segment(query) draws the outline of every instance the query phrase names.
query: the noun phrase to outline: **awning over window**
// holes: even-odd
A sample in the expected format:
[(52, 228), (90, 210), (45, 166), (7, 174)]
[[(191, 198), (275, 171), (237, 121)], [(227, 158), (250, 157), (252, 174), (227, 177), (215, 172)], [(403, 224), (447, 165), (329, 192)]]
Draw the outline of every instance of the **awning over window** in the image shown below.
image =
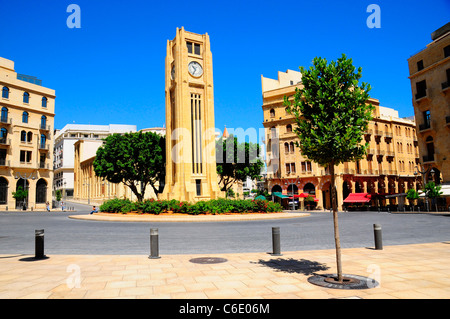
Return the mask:
[(369, 203), (371, 200), (371, 195), (367, 193), (351, 193), (344, 201), (344, 203)]
[(288, 198), (290, 197), (282, 194), (283, 193), (277, 192), (273, 192), (273, 195), (277, 197), (284, 198)]

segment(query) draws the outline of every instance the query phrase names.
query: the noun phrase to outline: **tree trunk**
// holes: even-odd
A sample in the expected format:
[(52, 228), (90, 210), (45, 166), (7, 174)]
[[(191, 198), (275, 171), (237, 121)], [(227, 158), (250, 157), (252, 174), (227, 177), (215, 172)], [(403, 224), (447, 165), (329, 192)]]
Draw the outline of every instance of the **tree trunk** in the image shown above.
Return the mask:
[(331, 194), (333, 214), (334, 228), (335, 241), (336, 253), (337, 273), (338, 277), (338, 282), (342, 283), (343, 281), (342, 269), (341, 258), (341, 252), (340, 241), (338, 221), (337, 206), (336, 190), (335, 181), (335, 171), (334, 162), (332, 162), (329, 167), (330, 168), (331, 184)]

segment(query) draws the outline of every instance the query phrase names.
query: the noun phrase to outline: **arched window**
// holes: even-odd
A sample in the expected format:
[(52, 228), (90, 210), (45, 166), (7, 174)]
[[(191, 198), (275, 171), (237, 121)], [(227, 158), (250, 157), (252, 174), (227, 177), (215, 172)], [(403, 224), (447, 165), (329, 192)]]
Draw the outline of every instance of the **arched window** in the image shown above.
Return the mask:
[(274, 185), (272, 188), (272, 194), (275, 192), (280, 192), (281, 194), (282, 190), (282, 187), (279, 185)]
[(273, 117), (275, 117), (275, 111), (276, 110), (272, 109), (270, 111), (270, 115), (271, 119)]
[(292, 142), (290, 142), (290, 152), (293, 153), (294, 153), (295, 149), (294, 147), (294, 143)]
[(46, 97), (42, 97), (42, 107), (45, 107), (46, 109), (48, 100)]
[(28, 123), (28, 112), (24, 111), (26, 112), (23, 112), (22, 117), (22, 122), (24, 123)]
[(286, 141), (284, 144), (285, 149), (285, 153), (289, 153), (289, 145)]
[(292, 125), (290, 124), (289, 123), (286, 127), (286, 132), (288, 133), (292, 132)]
[(1, 112), (1, 122), (6, 123), (7, 123), (8, 117), (8, 109), (6, 107), (2, 107)]
[(30, 130), (27, 134), (27, 141), (30, 142), (32, 141), (32, 138), (33, 134)]
[(27, 103), (28, 105), (29, 101), (30, 95), (28, 92), (24, 92), (23, 97), (23, 103)]
[(27, 140), (27, 135), (26, 131), (22, 130), (24, 131), (21, 131), (21, 142), (26, 142)]
[(308, 183), (304, 186), (303, 191), (303, 192), (308, 194), (315, 195), (315, 187), (312, 183)]
[(44, 114), (41, 118), (41, 129), (45, 129), (46, 127), (46, 121), (47, 119), (45, 115)]
[(0, 177), (0, 204), (7, 204), (7, 198), (8, 182), (4, 177)]
[(43, 178), (39, 179), (36, 185), (36, 203), (46, 203), (47, 199), (47, 183)]
[(2, 89), (2, 98), (8, 99), (9, 97), (9, 88), (5, 86)]

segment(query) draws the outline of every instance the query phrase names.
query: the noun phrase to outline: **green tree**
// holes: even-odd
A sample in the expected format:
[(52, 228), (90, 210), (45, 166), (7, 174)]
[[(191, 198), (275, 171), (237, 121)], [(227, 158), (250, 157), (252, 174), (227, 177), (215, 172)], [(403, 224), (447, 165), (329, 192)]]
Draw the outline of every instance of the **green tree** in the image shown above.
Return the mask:
[(289, 113), (295, 116), (297, 126), (294, 131), (298, 136), (300, 141), (297, 143), (302, 155), (324, 167), (329, 167), (332, 190), (332, 202), (336, 253), (338, 281), (343, 282), (342, 271), (340, 242), (338, 222), (335, 177), (335, 166), (345, 162), (355, 161), (364, 157), (369, 143), (362, 143), (364, 133), (368, 127), (368, 123), (372, 118), (373, 106), (368, 104), (370, 85), (365, 83), (358, 83), (362, 76), (362, 69), (353, 67), (352, 60), (343, 55), (337, 61), (328, 63), (326, 59), (318, 57), (314, 58), (312, 67), (308, 69), (300, 67), (302, 78), (302, 87), (296, 89), (292, 103), (286, 95), (283, 101)]
[(415, 189), (409, 189), (407, 192), (406, 198), (408, 199), (410, 203), (412, 203), (413, 210), (414, 210), (414, 206), (415, 200), (417, 200), (419, 198), (418, 193)]
[(429, 198), (432, 200), (432, 204), (435, 204), (436, 211), (438, 211), (436, 198), (437, 199), (441, 196), (443, 192), (441, 190), (441, 185), (436, 185), (435, 182), (431, 181), (432, 182), (429, 182), (425, 185), (424, 190), (427, 198)]
[(136, 196), (139, 203), (143, 200), (147, 185), (151, 185), (157, 197), (160, 190), (156, 186), (158, 182), (161, 183), (165, 180), (165, 137), (152, 132), (136, 132), (138, 133), (113, 134), (109, 136), (104, 140), (104, 144), (97, 150), (96, 157), (93, 163), (95, 174), (113, 183), (118, 183), (122, 182), (129, 187)]
[(231, 135), (225, 139), (221, 138), (216, 141), (216, 168), (217, 172), (220, 177), (219, 185), (223, 185), (222, 190), (227, 192), (232, 186), (234, 182), (239, 181), (244, 182), (248, 176), (249, 178), (259, 180), (262, 167), (264, 166), (264, 162), (259, 157), (260, 149), (258, 143), (245, 142), (239, 143), (236, 136)]
[(61, 200), (62, 196), (61, 190), (56, 190), (55, 197), (56, 195), (56, 201), (60, 202), (59, 201)]
[(18, 186), (16, 192), (12, 192), (13, 198), (17, 199), (18, 201), (22, 201), (27, 198), (28, 194), (28, 191), (24, 190), (22, 186)]

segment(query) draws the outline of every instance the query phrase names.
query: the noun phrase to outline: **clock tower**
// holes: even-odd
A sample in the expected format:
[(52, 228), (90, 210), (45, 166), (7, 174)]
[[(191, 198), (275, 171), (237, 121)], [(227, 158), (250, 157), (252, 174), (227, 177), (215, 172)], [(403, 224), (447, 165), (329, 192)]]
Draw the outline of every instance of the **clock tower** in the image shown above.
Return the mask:
[(165, 93), (166, 101), (166, 179), (162, 198), (191, 202), (218, 198), (221, 193), (219, 189), (216, 168), (215, 141), (214, 106), (212, 60), (212, 56), (208, 34), (197, 34), (185, 31), (183, 27), (177, 30), (175, 38), (167, 42)]

